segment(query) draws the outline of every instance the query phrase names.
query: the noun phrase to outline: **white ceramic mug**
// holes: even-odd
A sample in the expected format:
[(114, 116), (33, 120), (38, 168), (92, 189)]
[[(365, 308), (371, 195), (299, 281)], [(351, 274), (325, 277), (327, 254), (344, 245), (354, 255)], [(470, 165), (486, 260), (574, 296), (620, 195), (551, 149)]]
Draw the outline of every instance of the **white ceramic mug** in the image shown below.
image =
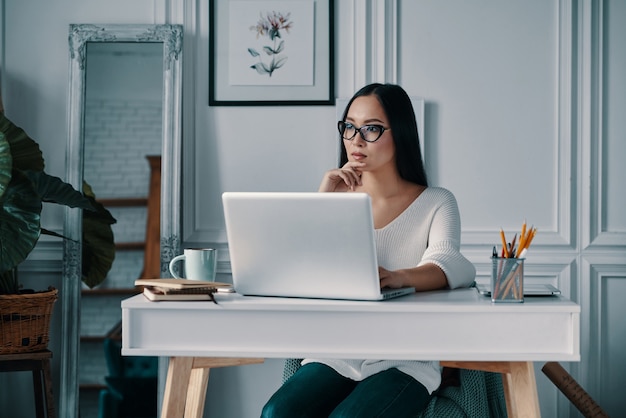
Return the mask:
[(184, 261), (185, 278), (193, 280), (215, 281), (217, 261), (217, 249), (193, 248), (188, 249), (184, 249), (184, 254), (174, 257), (169, 264), (169, 270), (174, 278), (183, 278), (174, 270), (174, 265), (180, 261)]

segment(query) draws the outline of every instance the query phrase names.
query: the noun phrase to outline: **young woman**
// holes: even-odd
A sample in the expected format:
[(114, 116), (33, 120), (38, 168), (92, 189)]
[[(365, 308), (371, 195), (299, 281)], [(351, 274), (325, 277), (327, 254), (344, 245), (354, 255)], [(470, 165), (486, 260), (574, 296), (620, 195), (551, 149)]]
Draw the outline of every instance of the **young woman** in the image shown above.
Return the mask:
[[(409, 97), (400, 86), (388, 84), (371, 84), (358, 91), (349, 102), (338, 127), (343, 146), (341, 154), (340, 168), (325, 172), (319, 192), (363, 192), (369, 195), (372, 202), (381, 288), (411, 286), (421, 291), (468, 286), (474, 281), (475, 268), (460, 252), (460, 217), (456, 201), (452, 193), (442, 188), (428, 187), (420, 149), (415, 114)], [(413, 417), (425, 408), (441, 380), (439, 364), (433, 361), (318, 359), (305, 359), (302, 366), (272, 397), (263, 409), (262, 418), (293, 417), (388, 417), (392, 418)]]

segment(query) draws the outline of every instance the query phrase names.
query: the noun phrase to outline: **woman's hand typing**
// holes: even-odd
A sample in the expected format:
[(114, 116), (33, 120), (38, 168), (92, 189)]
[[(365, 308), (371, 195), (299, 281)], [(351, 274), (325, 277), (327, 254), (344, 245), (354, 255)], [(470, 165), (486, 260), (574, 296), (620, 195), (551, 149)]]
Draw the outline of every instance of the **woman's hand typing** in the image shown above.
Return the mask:
[(378, 270), (379, 271), (380, 285), (381, 288), (399, 288), (407, 286), (404, 282), (405, 278), (400, 272), (396, 271), (391, 271), (386, 269), (382, 267), (379, 267)]
[(407, 269), (393, 270), (388, 270), (382, 267), (378, 267), (381, 288), (390, 288), (413, 287), (418, 291), (424, 291), (440, 289), (447, 287), (447, 279), (445, 274), (439, 267), (434, 264), (429, 263), (421, 266)]

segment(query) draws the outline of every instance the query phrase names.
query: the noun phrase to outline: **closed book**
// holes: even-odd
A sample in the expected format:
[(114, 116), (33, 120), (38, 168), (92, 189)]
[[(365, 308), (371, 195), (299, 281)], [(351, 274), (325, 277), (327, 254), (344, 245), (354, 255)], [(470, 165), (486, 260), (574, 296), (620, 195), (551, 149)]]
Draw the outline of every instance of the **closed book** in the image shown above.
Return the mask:
[(143, 293), (146, 298), (152, 301), (215, 301), (213, 294), (217, 291), (213, 288), (186, 290), (176, 290), (168, 292), (163, 292), (161, 289), (152, 287), (145, 287)]
[(134, 284), (137, 286), (144, 286), (157, 287), (162, 289), (183, 290), (198, 288), (206, 288), (227, 289), (232, 288), (232, 285), (228, 283), (207, 281), (184, 279), (163, 278), (158, 279), (141, 279), (135, 280)]

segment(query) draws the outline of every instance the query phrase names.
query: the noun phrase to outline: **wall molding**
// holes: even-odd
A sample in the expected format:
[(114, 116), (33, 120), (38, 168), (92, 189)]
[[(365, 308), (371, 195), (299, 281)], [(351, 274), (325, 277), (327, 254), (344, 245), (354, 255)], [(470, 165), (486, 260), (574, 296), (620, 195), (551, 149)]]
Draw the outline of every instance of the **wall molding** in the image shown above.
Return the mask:
[(618, 247), (626, 250), (626, 232), (607, 230), (605, 226), (605, 208), (608, 203), (605, 184), (608, 180), (605, 176), (606, 152), (609, 146), (603, 119), (604, 109), (604, 66), (606, 62), (604, 32), (605, 10), (603, 2), (582, 2), (579, 6), (579, 23), (582, 29), (581, 50), (582, 62), (579, 86), (581, 107), (583, 117), (580, 125), (582, 146), (581, 151), (582, 161), (581, 165), (583, 189), (582, 201), (583, 219), (589, 219), (588, 228), (581, 227), (583, 248), (599, 248)]
[(398, 33), (399, 29), (397, 12), (398, 12), (397, 0), (373, 0), (372, 8), (373, 12), (370, 24), (373, 38), (371, 48), (371, 60), (369, 64), (371, 67), (371, 82), (392, 83), (397, 83), (398, 76), (397, 71), (398, 65)]
[(607, 360), (605, 354), (609, 348), (603, 345), (609, 342), (607, 336), (616, 324), (609, 324), (607, 316), (610, 308), (606, 300), (608, 281), (617, 280), (626, 280), (626, 266), (624, 262), (625, 254), (601, 254), (582, 257), (582, 295), (586, 296), (578, 302), (581, 306), (581, 360), (579, 374), (579, 382), (587, 391), (596, 396), (596, 402), (602, 404), (601, 396), (610, 396), (610, 390), (606, 392), (607, 387), (603, 386), (604, 374), (608, 372), (610, 365), (606, 364)]
[[(183, 52), (185, 59), (183, 70), (183, 114), (182, 164), (184, 168), (181, 187), (183, 189), (182, 196), (182, 213), (181, 226), (183, 243), (189, 240), (191, 236), (197, 234), (196, 215), (198, 203), (195, 194), (186, 193), (184, 189), (197, 190), (197, 179), (195, 159), (196, 138), (195, 134), (196, 124), (196, 94), (197, 74), (196, 69), (197, 65), (196, 54), (199, 48), (200, 28), (198, 14), (198, 0), (183, 0), (184, 4), (183, 22), (184, 34)], [(191, 200), (187, 202), (185, 198), (190, 196)], [(192, 174), (186, 177), (187, 173)]]
[(353, 81), (355, 79), (354, 91), (371, 82), (390, 83), (397, 83), (398, 75), (398, 38), (399, 34), (398, 15), (398, 0), (372, 0), (362, 1), (356, 0), (352, 2), (354, 25), (354, 35), (352, 48), (354, 55)]
[[(370, 29), (369, 24), (369, 1), (353, 0), (351, 5), (353, 10), (350, 15), (353, 17), (353, 43), (352, 47), (353, 63), (352, 71), (354, 83), (351, 91), (355, 91), (362, 86), (366, 84), (370, 78), (370, 70), (367, 64), (369, 55), (369, 50), (370, 38), (369, 33)], [(335, 74), (339, 70), (335, 69)]]
[[(581, 206), (581, 245), (586, 248), (597, 237), (598, 201), (600, 196), (597, 190), (592, 190), (592, 183), (591, 176), (596, 175), (599, 163), (597, 152), (599, 147), (591, 142), (600, 140), (597, 134), (597, 107), (599, 103), (593, 100), (594, 93), (598, 93), (597, 88), (597, 65), (593, 65), (592, 58), (595, 50), (597, 54), (597, 46), (593, 42), (593, 35), (597, 28), (597, 22), (594, 22), (593, 5), (589, 2), (579, 2), (578, 7), (578, 24), (580, 28), (579, 42), (580, 46), (578, 94), (579, 110), (581, 116), (578, 124), (580, 151), (579, 165), (582, 175), (580, 180), (582, 185)], [(588, 228), (583, 227), (582, 219), (589, 219)]]
[(572, 132), (572, 121), (576, 119), (576, 110), (573, 93), (575, 86), (574, 73), (577, 55), (575, 48), (576, 27), (574, 23), (574, 13), (571, 0), (558, 0), (558, 34), (557, 45), (558, 51), (557, 110), (557, 144), (558, 150), (555, 163), (558, 168), (557, 181), (558, 192), (556, 213), (557, 221), (557, 229), (551, 237), (549, 232), (547, 238), (548, 244), (557, 245), (566, 245), (572, 248), (576, 247), (574, 232), (579, 212), (575, 197), (576, 182), (571, 180), (577, 176), (573, 164), (573, 154), (576, 139)]
[[(556, 135), (553, 139), (557, 148), (554, 164), (556, 168), (556, 194), (555, 205), (553, 209), (555, 222), (550, 230), (542, 229), (539, 237), (533, 244), (534, 250), (540, 251), (577, 253), (578, 249), (576, 230), (580, 212), (578, 208), (576, 186), (576, 179), (580, 172), (575, 164), (578, 146), (575, 125), (580, 111), (577, 107), (575, 93), (580, 87), (576, 78), (579, 52), (577, 48), (579, 35), (576, 23), (576, 11), (572, 6), (572, 0), (554, 0), (557, 8), (556, 37), (555, 41), (558, 53), (556, 78), (554, 95), (557, 108), (556, 115)], [(493, 229), (463, 229), (461, 239), (463, 250), (469, 253), (490, 251), (493, 245), (494, 233)]]
[(63, 242), (60, 238), (56, 241), (48, 241), (41, 238), (34, 249), (29, 255), (27, 259), (20, 265), (19, 269), (20, 273), (56, 273), (60, 274), (62, 272), (63, 250)]

